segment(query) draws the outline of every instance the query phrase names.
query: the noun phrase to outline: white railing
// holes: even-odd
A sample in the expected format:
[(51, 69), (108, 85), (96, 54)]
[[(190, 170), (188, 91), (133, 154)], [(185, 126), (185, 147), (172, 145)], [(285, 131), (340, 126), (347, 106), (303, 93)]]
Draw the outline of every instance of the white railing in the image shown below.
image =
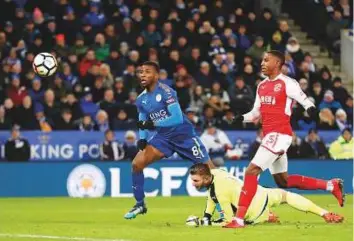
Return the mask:
[(350, 79), (347, 80), (349, 81), (353, 81), (354, 76), (353, 75), (353, 43), (354, 45), (353, 36), (353, 31), (352, 29), (350, 30), (342, 30), (341, 33), (341, 71), (347, 75)]

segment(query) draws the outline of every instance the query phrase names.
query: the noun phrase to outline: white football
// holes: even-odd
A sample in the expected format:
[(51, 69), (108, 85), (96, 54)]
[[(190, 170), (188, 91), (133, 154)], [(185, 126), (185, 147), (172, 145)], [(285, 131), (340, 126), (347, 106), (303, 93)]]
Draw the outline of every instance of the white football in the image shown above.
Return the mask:
[(51, 54), (50, 53), (42, 52), (44, 53), (39, 53), (39, 54), (35, 56), (32, 66), (33, 66), (33, 69), (36, 74), (42, 77), (47, 77), (52, 75), (56, 72), (58, 65), (56, 58)]
[(199, 217), (191, 215), (191, 216), (188, 217), (186, 221), (186, 225), (189, 226), (195, 227), (199, 227)]

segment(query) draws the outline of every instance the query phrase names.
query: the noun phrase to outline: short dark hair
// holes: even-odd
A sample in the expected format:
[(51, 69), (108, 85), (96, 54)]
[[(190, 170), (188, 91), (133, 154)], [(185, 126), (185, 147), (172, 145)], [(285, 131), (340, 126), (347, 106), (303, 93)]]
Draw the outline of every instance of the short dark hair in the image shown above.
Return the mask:
[(281, 52), (277, 50), (269, 50), (271, 51), (267, 51), (267, 53), (272, 55), (279, 59), (281, 64), (280, 67), (281, 68), (285, 63), (285, 55)]
[(143, 66), (150, 66), (154, 67), (157, 72), (159, 73), (160, 71), (160, 67), (158, 63), (153, 61), (147, 61), (142, 64), (140, 65)]
[(211, 176), (211, 172), (209, 166), (207, 164), (201, 163), (197, 163), (195, 164), (190, 168), (189, 173), (192, 175)]

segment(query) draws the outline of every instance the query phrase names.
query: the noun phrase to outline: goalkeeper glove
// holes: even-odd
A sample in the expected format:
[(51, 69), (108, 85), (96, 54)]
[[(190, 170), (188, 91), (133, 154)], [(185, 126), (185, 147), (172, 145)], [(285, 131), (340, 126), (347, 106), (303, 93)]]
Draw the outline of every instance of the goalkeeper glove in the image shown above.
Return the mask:
[(147, 145), (147, 140), (145, 139), (140, 139), (137, 143), (137, 145), (140, 150), (144, 150)]
[(222, 226), (225, 222), (226, 220), (223, 218), (218, 218), (220, 219), (212, 220), (212, 226)]
[(209, 217), (204, 216), (200, 221), (200, 225), (203, 226), (211, 226), (212, 225), (211, 220)]
[(318, 113), (317, 109), (313, 106), (310, 107), (306, 110), (308, 114), (311, 119), (316, 120), (318, 115)]
[(145, 130), (143, 129), (151, 130), (155, 129), (155, 127), (153, 121), (149, 120), (145, 120), (147, 121), (138, 121), (137, 123), (137, 127), (140, 129)]

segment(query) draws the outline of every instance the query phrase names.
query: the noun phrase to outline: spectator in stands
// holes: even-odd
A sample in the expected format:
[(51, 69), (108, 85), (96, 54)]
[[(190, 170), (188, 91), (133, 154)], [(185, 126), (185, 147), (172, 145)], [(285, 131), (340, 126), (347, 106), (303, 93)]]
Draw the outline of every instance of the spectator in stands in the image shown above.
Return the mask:
[(311, 95), (314, 99), (315, 101), (315, 105), (318, 106), (319, 106), (322, 101), (324, 96), (324, 92), (323, 90), (320, 82), (317, 81), (312, 84), (312, 91)]
[(88, 131), (95, 131), (95, 124), (92, 119), (90, 115), (88, 113), (81, 118), (77, 124), (77, 129), (83, 132)]
[(203, 143), (205, 146), (213, 162), (216, 166), (222, 166), (223, 164), (223, 158), (225, 155), (227, 150), (231, 149), (233, 146), (231, 142), (225, 132), (217, 128), (213, 125), (212, 124), (208, 124), (207, 128), (203, 133), (200, 138)]
[(82, 77), (86, 76), (87, 73), (90, 68), (94, 65), (98, 65), (99, 63), (99, 62), (96, 58), (94, 50), (90, 49), (88, 50), (87, 51), (85, 57), (82, 59), (79, 65), (79, 70), (81, 78)]
[(127, 111), (123, 109), (122, 109), (118, 111), (115, 119), (113, 120), (112, 127), (113, 130), (125, 130), (137, 128), (136, 127), (137, 124), (135, 119), (129, 117)]
[[(78, 40), (77, 35), (80, 31), (81, 25), (77, 15), (74, 11), (74, 9), (69, 5), (67, 5), (63, 18), (61, 22), (58, 27), (62, 33), (66, 36), (67, 42), (70, 45), (74, 44), (75, 40)], [(79, 53), (82, 54), (83, 52)], [(80, 35), (83, 37), (81, 34)]]
[(214, 82), (211, 89), (211, 92), (207, 94), (207, 98), (211, 98), (213, 96), (217, 96), (220, 98), (220, 102), (222, 106), (223, 109), (228, 109), (227, 105), (228, 106), (230, 102), (230, 99), (228, 94), (226, 90), (221, 89), (221, 86), (219, 82)]
[(240, 25), (238, 29), (238, 36), (237, 34), (238, 40), (238, 44), (239, 46), (243, 51), (246, 50), (251, 46), (251, 42), (249, 38), (246, 33), (247, 31), (247, 29), (245, 25)]
[(34, 109), (31, 97), (30, 96), (26, 96), (23, 100), (23, 102), (21, 106), (17, 107), (16, 114), (16, 123), (24, 130), (33, 130), (38, 129), (37, 122), (34, 113)]
[(126, 59), (121, 56), (118, 50), (111, 46), (110, 50), (110, 54), (108, 58), (107, 58), (105, 62), (108, 64), (112, 72), (112, 75), (115, 76), (122, 76), (123, 72), (125, 68), (126, 63)]
[(304, 93), (308, 96), (310, 95), (309, 90), (308, 80), (305, 78), (301, 78), (299, 81), (299, 83), (300, 87)]
[(106, 18), (104, 14), (102, 13), (100, 13), (100, 3), (98, 2), (91, 1), (90, 4), (90, 12), (85, 15), (82, 21), (87, 23), (92, 26), (96, 28), (101, 27), (106, 23)]
[(6, 114), (4, 106), (1, 105), (0, 108), (0, 130), (9, 130), (11, 127), (11, 122), (7, 117), (6, 119)]
[(321, 110), (325, 108), (327, 108), (331, 110), (334, 114), (339, 108), (340, 110), (342, 107), (340, 103), (338, 101), (334, 100), (334, 96), (333, 92), (334, 91), (328, 90), (324, 93), (324, 97), (322, 101), (319, 106), (320, 111)]
[(336, 122), (335, 117), (332, 111), (328, 108), (324, 108), (323, 110), (322, 108), (319, 114), (319, 122), (317, 126), (319, 129), (326, 130), (331, 130), (338, 129)]
[(220, 120), (216, 115), (214, 109), (208, 105), (207, 104), (204, 108), (202, 120), (203, 124), (203, 129), (205, 129), (208, 125), (219, 126), (220, 124)]
[(295, 77), (297, 73), (296, 68), (296, 64), (292, 57), (290, 53), (286, 52), (285, 53), (285, 63), (284, 65), (288, 68), (287, 71), (287, 75), (293, 78)]
[(332, 90), (334, 95), (334, 99), (340, 103), (342, 105), (340, 106), (345, 106), (345, 103), (348, 98), (350, 95), (346, 89), (342, 86), (342, 82), (341, 78), (337, 77), (333, 79), (333, 85)]
[(135, 132), (131, 130), (128, 130), (125, 134), (124, 139), (125, 137), (124, 145), (123, 143), (124, 155), (125, 153), (124, 158), (126, 160), (132, 161), (137, 154), (139, 150), (137, 146), (137, 141)]
[(263, 37), (259, 36), (256, 36), (254, 44), (245, 52), (249, 55), (254, 59), (259, 62), (263, 56), (263, 55), (265, 51), (264, 42)]
[(339, 9), (335, 9), (332, 18), (329, 22), (326, 27), (326, 31), (328, 43), (329, 44), (328, 47), (333, 50), (335, 47), (336, 41), (340, 40), (340, 31), (348, 27), (348, 21), (342, 18), (342, 13)]
[(35, 107), (35, 114), (37, 122), (36, 126), (42, 131), (45, 132), (51, 132), (53, 129), (53, 125), (54, 127), (53, 121), (45, 116), (44, 110), (42, 105), (39, 103), (37, 103)]
[(162, 83), (167, 85), (171, 87), (173, 86), (173, 81), (172, 79), (168, 77), (167, 71), (165, 69), (161, 69), (159, 73), (159, 81)]
[(332, 86), (332, 76), (328, 68), (326, 66), (321, 69), (320, 70), (318, 76), (319, 74), (319, 80), (324, 90), (327, 90), (331, 88)]
[(116, 105), (116, 102), (114, 96), (114, 91), (111, 89), (106, 89), (104, 93), (104, 97), (102, 101), (99, 102), (99, 108), (107, 112), (109, 116), (113, 116), (114, 109)]
[(125, 155), (124, 151), (123, 146), (122, 144), (115, 140), (115, 136), (113, 131), (108, 129), (105, 132), (105, 140), (102, 145), (101, 143), (100, 150), (101, 161), (118, 161), (123, 159)]
[(28, 161), (30, 158), (30, 146), (28, 140), (20, 136), (20, 127), (16, 125), (12, 127), (11, 134), (11, 138), (6, 141), (5, 146), (5, 157), (7, 161), (14, 162)]
[(92, 94), (91, 94), (89, 86), (84, 89), (84, 95), (80, 102), (80, 105), (82, 110), (84, 114), (88, 114), (92, 117), (91, 118), (95, 117), (98, 110), (98, 106), (93, 102)]
[(63, 80), (59, 74), (56, 74), (53, 82), (49, 84), (49, 88), (54, 92), (55, 100), (57, 102), (58, 102), (63, 98), (64, 98), (69, 91), (70, 89), (69, 85), (63, 81)]
[(312, 129), (310, 130), (309, 130), (308, 134), (302, 142), (300, 148), (300, 157), (305, 158), (316, 158), (323, 159), (328, 158), (328, 152), (325, 145), (318, 135), (317, 130), (313, 129)]
[(80, 105), (77, 100), (74, 94), (72, 93), (68, 93), (65, 98), (63, 102), (61, 103), (61, 107), (70, 110), (72, 114), (72, 119), (75, 121), (82, 117), (82, 111)]
[(205, 61), (200, 64), (200, 71), (196, 74), (195, 79), (198, 85), (199, 85), (204, 88), (204, 90), (208, 92), (211, 88), (214, 81), (210, 70), (210, 66), (208, 62)]
[(121, 30), (121, 34), (120, 39), (122, 42), (126, 42), (133, 43), (136, 38), (138, 34), (137, 33), (133, 27), (134, 24), (133, 24), (131, 19), (129, 17), (125, 17), (123, 20), (123, 24), (122, 22), (123, 27)]
[(198, 109), (192, 107), (188, 107), (185, 112), (189, 121), (193, 124), (197, 131), (200, 132), (202, 130), (203, 124), (202, 119), (197, 115), (198, 111)]
[(309, 52), (306, 52), (304, 55), (304, 61), (307, 62), (307, 63), (309, 67), (310, 72), (315, 73), (317, 68), (316, 64), (314, 63), (313, 58)]
[(60, 106), (56, 99), (54, 91), (51, 89), (47, 89), (44, 95), (44, 101), (43, 105), (44, 111), (46, 117), (52, 120), (56, 119), (60, 114)]
[(200, 46), (201, 50), (206, 51), (207, 51), (209, 47), (209, 43), (211, 43), (212, 39), (216, 32), (214, 27), (213, 27), (209, 21), (204, 21), (198, 31), (200, 40)]
[(81, 58), (81, 57), (85, 55), (88, 49), (88, 48), (85, 44), (85, 40), (83, 34), (79, 32), (75, 32), (76, 34), (75, 42), (73, 46), (70, 48), (70, 52)]
[(63, 34), (59, 34), (57, 35), (56, 36), (56, 44), (53, 49), (58, 55), (58, 57), (62, 57), (63, 58), (67, 57), (69, 53), (69, 49), (67, 45), (66, 46), (65, 35)]
[(278, 31), (277, 31), (272, 35), (272, 39), (269, 45), (267, 46), (267, 50), (275, 50), (279, 51), (283, 53), (285, 52), (285, 46), (282, 42), (282, 36), (280, 32)]
[(149, 23), (146, 28), (147, 29), (142, 32), (142, 36), (143, 36), (145, 40), (148, 45), (148, 46), (153, 47), (158, 46), (162, 40), (161, 34), (157, 31), (156, 24), (154, 23)]
[(259, 30), (261, 35), (264, 39), (265, 45), (269, 44), (270, 40), (271, 42), (272, 34), (276, 31), (277, 27), (277, 23), (275, 19), (272, 14), (272, 11), (268, 8), (264, 8), (263, 13), (260, 19), (259, 24)]
[(288, 42), (289, 38), (292, 37), (291, 33), (289, 31), (289, 26), (287, 21), (283, 20), (279, 21), (279, 31), (281, 35), (281, 42), (284, 47)]
[(230, 98), (231, 102), (231, 106), (234, 111), (239, 111), (237, 112), (245, 113), (249, 110), (250, 110), (253, 104), (254, 98), (253, 92), (251, 88), (245, 84), (244, 80), (242, 76), (235, 77), (235, 81), (233, 85), (231, 85), (228, 91)]
[(330, 156), (334, 159), (353, 159), (353, 148), (354, 140), (353, 138), (351, 129), (347, 128), (346, 128), (342, 130), (342, 134), (338, 137), (338, 139), (331, 144), (329, 150)]
[(12, 123), (13, 123), (13, 122), (16, 118), (16, 109), (13, 102), (10, 98), (6, 98), (8, 99), (5, 99), (4, 103), (5, 115), (8, 120)]
[(96, 128), (98, 131), (105, 132), (107, 130), (109, 130), (109, 121), (107, 112), (103, 110), (99, 110), (96, 115)]
[(234, 121), (235, 115), (232, 111), (231, 109), (227, 110), (226, 110), (224, 115), (222, 117), (220, 125), (220, 129), (225, 130), (230, 130), (241, 129), (242, 125), (241, 127), (240, 123), (237, 123)]
[(338, 109), (335, 114), (336, 127), (337, 125), (339, 129), (339, 130), (343, 131), (343, 130), (348, 128), (352, 129), (352, 124), (348, 122), (347, 117), (347, 116), (346, 112), (342, 109)]
[(262, 128), (259, 128), (257, 131), (257, 135), (255, 141), (249, 146), (248, 155), (248, 159), (252, 160), (256, 153), (260, 145), (263, 138), (264, 137)]
[(106, 40), (104, 35), (100, 33), (98, 33), (95, 38), (95, 42), (92, 46), (92, 48), (95, 52), (96, 59), (99, 61), (104, 61), (109, 55), (109, 48), (110, 48), (109, 44), (106, 43)]
[(57, 130), (75, 130), (76, 128), (74, 124), (72, 112), (68, 109), (63, 109), (61, 112), (61, 116), (58, 118), (54, 120), (54, 129)]
[(226, 52), (222, 42), (220, 38), (220, 36), (216, 35), (215, 34), (212, 38), (210, 45), (208, 54), (210, 58), (214, 58), (215, 56), (220, 55), (221, 59), (225, 59), (226, 57)]
[(127, 63), (126, 68), (123, 73), (123, 77), (122, 75), (124, 81), (124, 85), (130, 90), (137, 90), (139, 87), (139, 83), (137, 78), (135, 74), (136, 69), (134, 65), (130, 63)]
[(353, 126), (353, 97), (351, 96), (349, 96), (346, 101), (345, 106), (345, 110), (347, 114), (348, 120), (348, 122), (352, 124)]
[(339, 3), (337, 7), (338, 7), (342, 14), (343, 19), (347, 20), (348, 21), (353, 21), (352, 18), (353, 20), (352, 10), (353, 10), (351, 6), (353, 6), (348, 3), (349, 1), (347, 0), (339, 0)]
[(15, 106), (17, 106), (21, 105), (24, 97), (27, 96), (27, 91), (25, 87), (21, 85), (20, 79), (20, 75), (16, 74), (13, 74), (11, 78), (11, 85), (7, 90), (7, 95), (13, 102)]
[(290, 146), (287, 151), (287, 157), (290, 159), (300, 158), (300, 154), (301, 138), (298, 137), (294, 131), (292, 137), (292, 142)]
[(63, 69), (63, 73), (61, 74), (59, 74), (61, 79), (63, 79), (65, 87), (66, 86), (70, 89), (77, 84), (79, 80), (77, 76), (72, 73), (72, 71), (71, 66), (67, 63), (63, 63), (62, 65)]
[(117, 77), (115, 80), (114, 91), (115, 89), (115, 101), (118, 103), (123, 103), (128, 99), (129, 95), (129, 94), (125, 86), (124, 85), (124, 81), (122, 77)]
[(290, 37), (288, 40), (286, 47), (286, 51), (290, 53), (296, 64), (297, 64), (301, 63), (304, 59), (304, 55), (301, 49), (300, 45), (298, 41), (295, 37)]

